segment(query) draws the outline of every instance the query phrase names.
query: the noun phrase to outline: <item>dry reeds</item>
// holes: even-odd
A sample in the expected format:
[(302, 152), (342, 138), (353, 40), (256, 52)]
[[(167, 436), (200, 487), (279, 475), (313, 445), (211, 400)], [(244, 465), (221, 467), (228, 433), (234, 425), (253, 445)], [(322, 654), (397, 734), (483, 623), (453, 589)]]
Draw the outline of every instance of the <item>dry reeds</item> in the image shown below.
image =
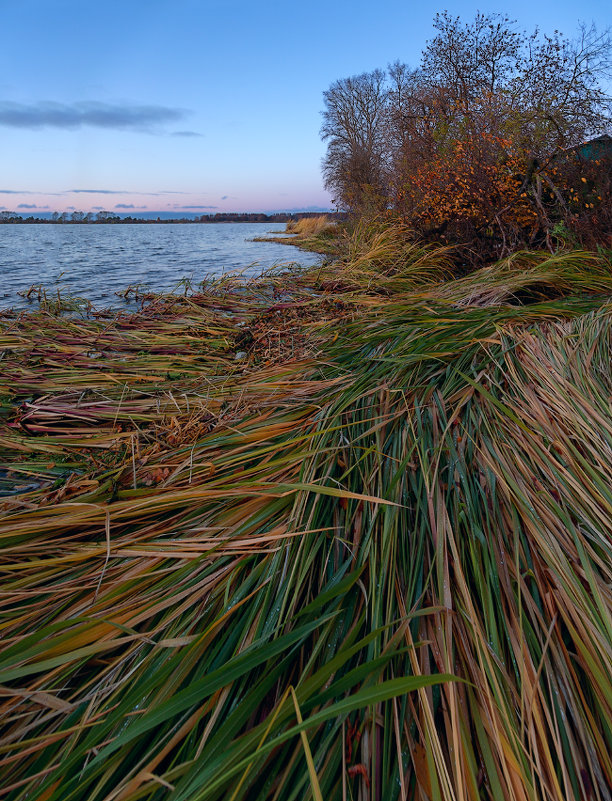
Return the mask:
[(307, 238), (319, 235), (326, 230), (335, 228), (335, 223), (330, 223), (326, 214), (313, 217), (305, 217), (295, 220), (288, 221), (285, 232), (290, 233), (300, 238)]
[(139, 799), (349, 799), (556, 801), (607, 798), (610, 785), (612, 466), (610, 264), (602, 257), (576, 253), (558, 257), (524, 254), (466, 279), (452, 280), (447, 250), (422, 249), (390, 231), (359, 250), (351, 263), (274, 276), (245, 288), (231, 284), (187, 297), (159, 297), (136, 314), (80, 319), (43, 314), (5, 315), (0, 324), (0, 452), (10, 480), (36, 486), (1, 498), (0, 786), (6, 799), (135, 801)]

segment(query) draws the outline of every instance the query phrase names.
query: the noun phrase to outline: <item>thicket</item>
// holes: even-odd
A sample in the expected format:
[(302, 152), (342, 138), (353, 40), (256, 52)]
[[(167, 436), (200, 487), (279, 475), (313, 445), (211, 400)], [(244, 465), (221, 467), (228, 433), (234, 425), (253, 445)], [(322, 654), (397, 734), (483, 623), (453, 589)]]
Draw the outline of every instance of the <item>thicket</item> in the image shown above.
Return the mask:
[(612, 176), (611, 99), (605, 87), (611, 73), (610, 33), (583, 26), (572, 40), (559, 33), (522, 32), (513, 20), (498, 14), (478, 14), (471, 23), (443, 12), (434, 18), (435, 36), (426, 45), (417, 69), (397, 62), (382, 70), (338, 80), (324, 93), (322, 137), (328, 143), (323, 165), (324, 181), (338, 204), (358, 216), (381, 212), (398, 217), (421, 237), (470, 245), (477, 255), (502, 256), (523, 246), (555, 248), (559, 241), (584, 245), (609, 244), (612, 227)]

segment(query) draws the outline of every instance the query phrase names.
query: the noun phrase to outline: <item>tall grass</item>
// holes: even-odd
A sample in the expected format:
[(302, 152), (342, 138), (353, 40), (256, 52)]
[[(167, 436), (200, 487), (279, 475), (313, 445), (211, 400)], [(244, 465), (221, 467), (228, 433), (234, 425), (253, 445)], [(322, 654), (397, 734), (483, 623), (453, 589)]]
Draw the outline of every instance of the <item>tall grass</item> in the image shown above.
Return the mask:
[[(587, 254), (518, 256), (470, 278), (453, 280), (447, 251), (424, 250), (388, 235), (350, 262), (244, 289), (160, 300), (134, 315), (79, 321), (42, 315), (6, 316), (2, 323), (2, 456), (16, 476), (38, 478), (41, 488), (3, 499), (0, 560), (2, 620), (0, 769), (4, 796), (11, 799), (445, 799), (607, 799), (610, 784), (612, 463), (610, 263)], [(291, 336), (313, 343), (296, 354), (285, 346)], [(294, 298), (270, 301), (288, 282)], [(235, 361), (235, 351), (247, 340), (248, 358)], [(384, 246), (404, 254), (382, 263)], [(268, 345), (278, 336), (276, 357)]]
[(321, 215), (314, 217), (305, 217), (295, 220), (289, 220), (286, 226), (286, 233), (290, 233), (301, 238), (306, 238), (320, 235), (323, 231), (335, 229), (335, 223), (330, 223), (329, 218), (325, 215)]

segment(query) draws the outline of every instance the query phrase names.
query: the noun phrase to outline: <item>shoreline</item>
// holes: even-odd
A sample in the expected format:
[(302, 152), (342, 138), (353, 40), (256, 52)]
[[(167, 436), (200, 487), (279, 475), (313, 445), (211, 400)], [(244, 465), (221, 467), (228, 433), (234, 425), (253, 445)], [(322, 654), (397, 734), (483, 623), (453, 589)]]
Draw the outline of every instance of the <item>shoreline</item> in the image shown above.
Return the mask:
[[(26, 217), (8, 212), (0, 212), (0, 225), (7, 224), (96, 225), (134, 224), (166, 224), (170, 223), (181, 224), (262, 223), (288, 223), (292, 221), (317, 218), (323, 215), (333, 221), (342, 221), (346, 219), (346, 214), (339, 212), (298, 212), (294, 213), (284, 212), (270, 214), (264, 213), (217, 213), (213, 215), (196, 215), (189, 217), (166, 218), (162, 217), (134, 217), (130, 215), (121, 215), (108, 212), (102, 212), (105, 216), (98, 219), (53, 219), (34, 217)], [(84, 215), (83, 211), (77, 214)]]

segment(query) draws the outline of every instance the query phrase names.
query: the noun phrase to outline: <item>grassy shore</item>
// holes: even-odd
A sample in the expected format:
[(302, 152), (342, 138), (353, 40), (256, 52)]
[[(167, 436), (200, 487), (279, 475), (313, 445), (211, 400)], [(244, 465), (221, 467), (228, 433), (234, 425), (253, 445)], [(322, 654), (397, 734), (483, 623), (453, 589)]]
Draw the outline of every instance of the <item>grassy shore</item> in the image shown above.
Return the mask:
[(289, 221), (284, 232), (280, 235), (270, 235), (254, 238), (254, 241), (276, 243), (295, 246), (305, 251), (320, 253), (330, 258), (336, 259), (345, 256), (347, 251), (347, 245), (351, 238), (347, 234), (346, 227), (342, 224), (330, 219), (326, 214), (320, 216)]
[(605, 253), (522, 253), (460, 278), (447, 249), (417, 246), (398, 227), (354, 236), (340, 261), (249, 282), (219, 281), (189, 295), (150, 297), (136, 313), (65, 316), (51, 309), (0, 316), (0, 463), (8, 493), (1, 498), (0, 788), (4, 798), (43, 801), (274, 799), (605, 800), (610, 785), (612, 446), (612, 265)]

